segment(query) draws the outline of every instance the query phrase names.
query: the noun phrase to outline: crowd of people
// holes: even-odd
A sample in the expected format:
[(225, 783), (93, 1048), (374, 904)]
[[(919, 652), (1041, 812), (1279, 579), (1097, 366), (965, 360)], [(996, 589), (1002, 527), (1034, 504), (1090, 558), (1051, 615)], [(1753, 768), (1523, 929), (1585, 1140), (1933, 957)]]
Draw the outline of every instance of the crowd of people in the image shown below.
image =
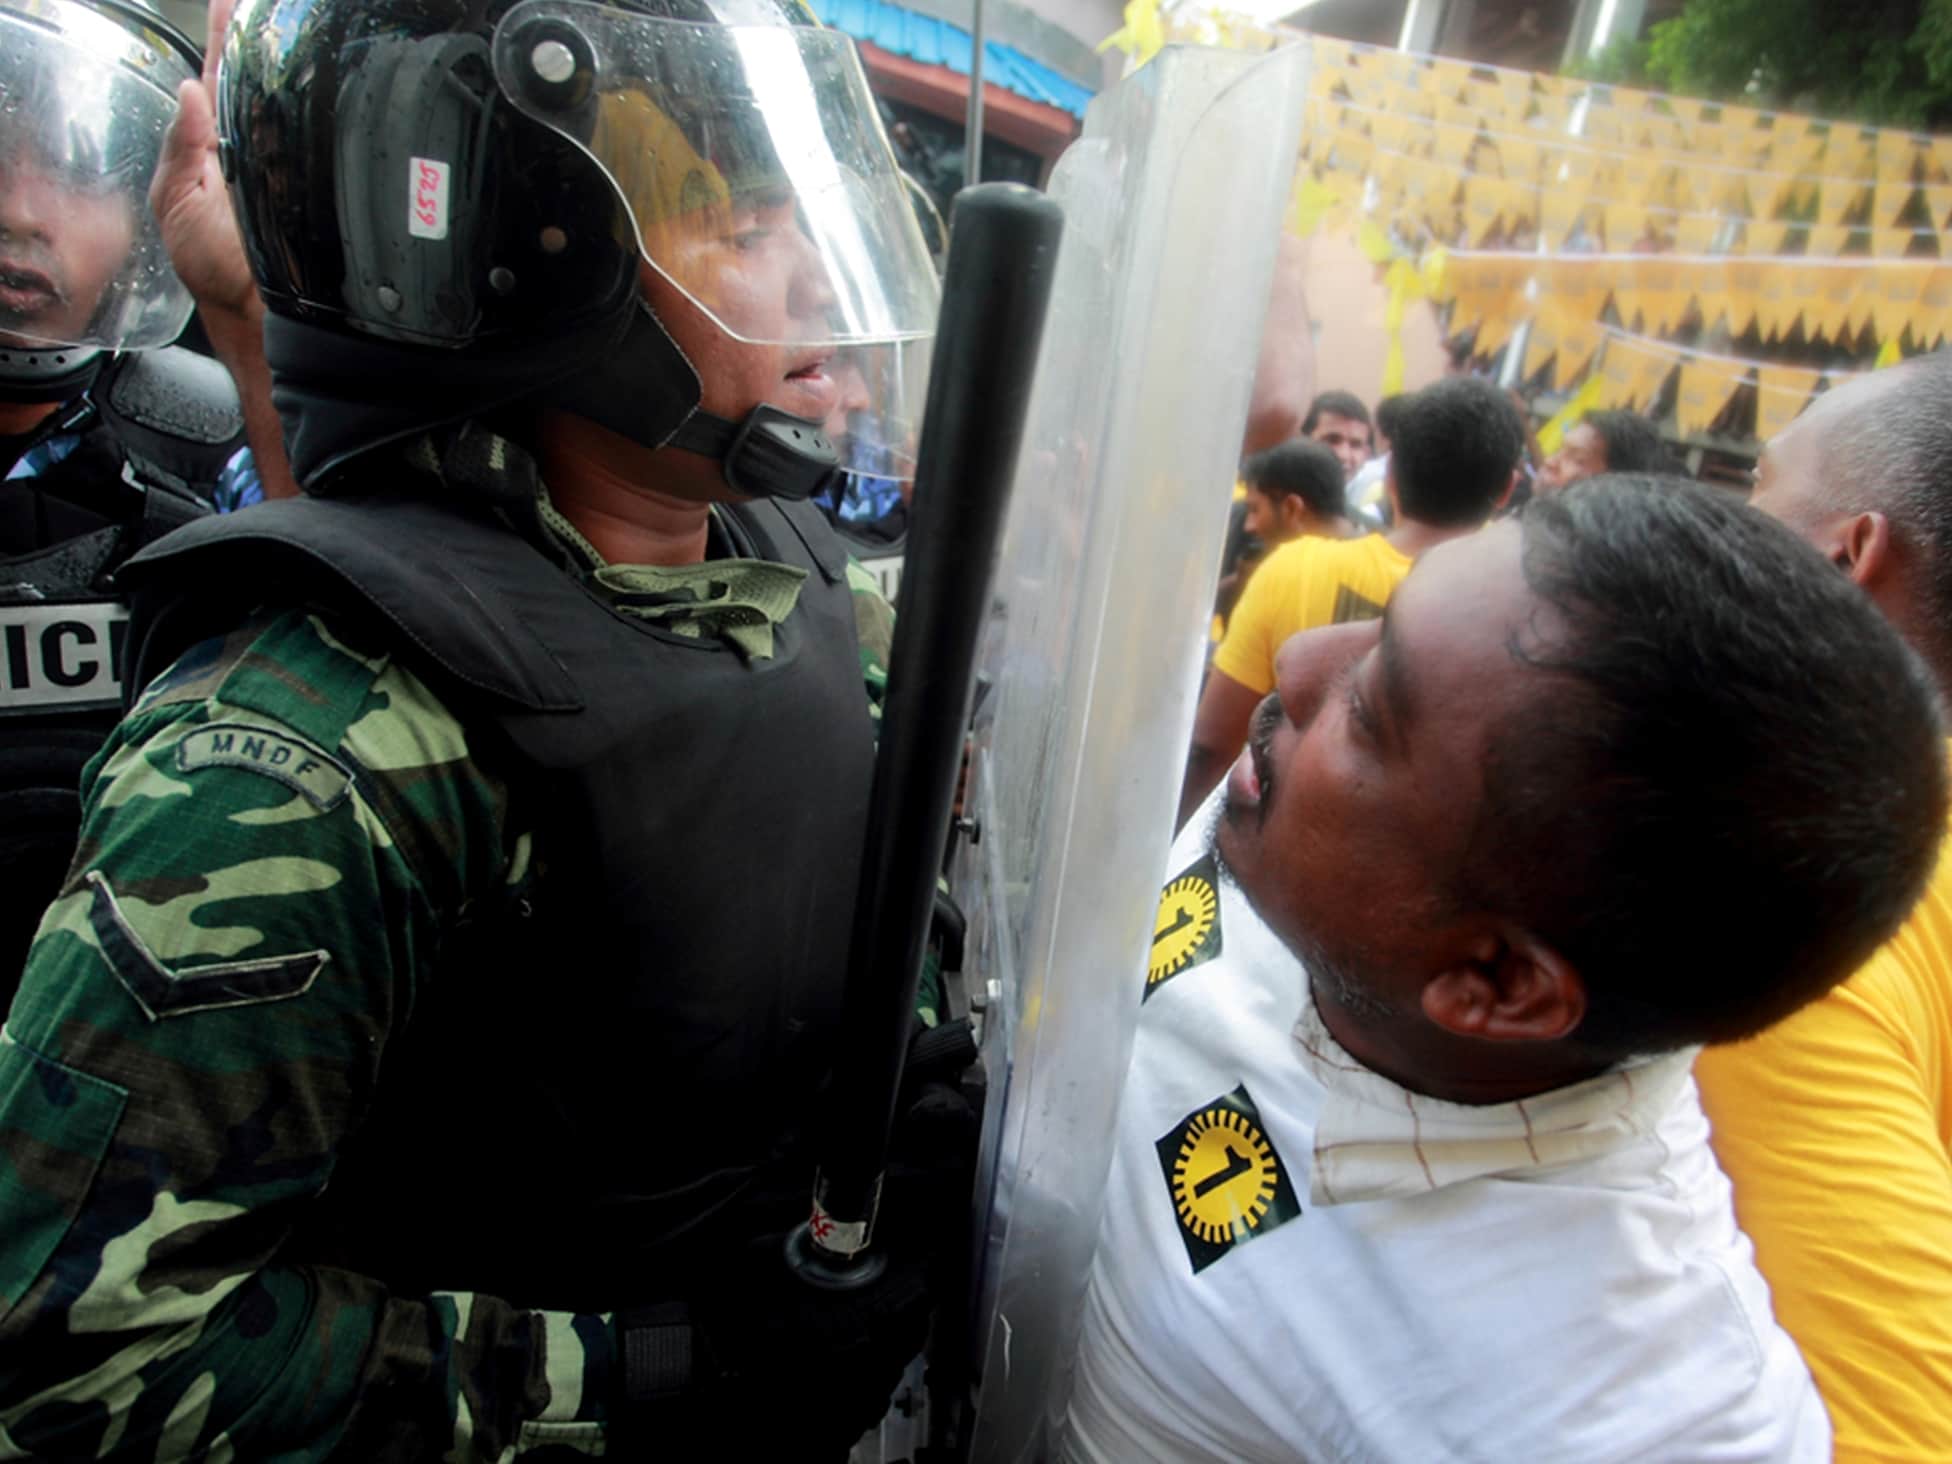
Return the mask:
[[(532, 0), (504, 12), (314, 0), (214, 4), (203, 48), (130, 0), (0, 0), (0, 986), (0, 1455), (44, 1459), (845, 1458), (931, 1340), (961, 1325), (976, 1128), (942, 1002), (916, 1003), (914, 1081), (899, 1094), (875, 1259), (814, 1284), (786, 1258), (808, 1200), (834, 1054), (895, 611), (861, 559), (899, 559), (936, 277), (858, 66), (796, 0)], [(1920, 358), (1830, 391), (1761, 454), (1751, 499), (1686, 481), (1645, 417), (1592, 412), (1545, 459), (1511, 394), (1464, 373), (1379, 403), (1307, 391), (1292, 271), (1275, 290), (1150, 969), (1131, 974), (1138, 1027), (1058, 1457), (1102, 1464), (1141, 1460), (1924, 1460), (1952, 1457), (1952, 950), (1945, 695), (1952, 675), (1952, 354)], [(796, 190), (807, 160), (859, 187)]]

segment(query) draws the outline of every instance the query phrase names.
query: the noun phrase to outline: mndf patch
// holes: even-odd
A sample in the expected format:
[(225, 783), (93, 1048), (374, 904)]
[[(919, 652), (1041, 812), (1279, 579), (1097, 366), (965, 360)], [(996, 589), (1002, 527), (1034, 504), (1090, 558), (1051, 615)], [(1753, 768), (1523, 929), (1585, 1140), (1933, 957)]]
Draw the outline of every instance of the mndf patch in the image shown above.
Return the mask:
[(1302, 1212), (1282, 1161), (1264, 1131), (1257, 1110), (1244, 1085), (1190, 1113), (1154, 1145), (1193, 1272), (1197, 1274), (1238, 1246), (1269, 1232)]
[(1147, 1000), (1172, 977), (1217, 957), (1222, 949), (1217, 868), (1211, 853), (1168, 882), (1161, 893), (1148, 960), (1147, 981), (1142, 1001)]

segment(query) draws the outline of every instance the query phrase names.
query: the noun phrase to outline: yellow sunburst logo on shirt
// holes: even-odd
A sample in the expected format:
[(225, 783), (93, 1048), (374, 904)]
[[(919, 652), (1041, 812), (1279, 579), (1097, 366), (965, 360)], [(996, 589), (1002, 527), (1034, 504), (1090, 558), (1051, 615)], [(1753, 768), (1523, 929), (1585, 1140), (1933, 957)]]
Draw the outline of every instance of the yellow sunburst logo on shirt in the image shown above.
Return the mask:
[(1149, 955), (1145, 996), (1149, 998), (1161, 984), (1193, 966), (1212, 959), (1220, 951), (1219, 901), (1215, 868), (1210, 857), (1199, 861), (1167, 884), (1161, 894)]
[(1157, 1142), (1156, 1148), (1184, 1243), (1196, 1274), (1236, 1247), (1300, 1214), (1300, 1208), (1279, 1156), (1265, 1134), (1253, 1103), (1244, 1086), (1194, 1111)]

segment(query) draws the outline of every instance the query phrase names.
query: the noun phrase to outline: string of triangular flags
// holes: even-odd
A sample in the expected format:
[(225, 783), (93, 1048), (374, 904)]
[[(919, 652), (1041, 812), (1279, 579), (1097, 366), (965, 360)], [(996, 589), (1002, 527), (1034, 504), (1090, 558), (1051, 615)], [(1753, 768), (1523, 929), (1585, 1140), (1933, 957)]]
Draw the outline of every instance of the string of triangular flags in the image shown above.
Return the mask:
[(1563, 391), (1580, 382), (1573, 395), (1581, 410), (1616, 407), (1652, 413), (1666, 398), (1670, 383), (1676, 426), (1683, 437), (1704, 435), (1736, 420), (1746, 421), (1746, 409), (1737, 399), (1746, 387), (1755, 399), (1753, 435), (1763, 442), (1780, 432), (1800, 412), (1819, 387), (1832, 387), (1858, 374), (1844, 369), (1826, 370), (1774, 363), (1700, 351), (1609, 327), (1565, 329), (1543, 316), (1526, 336), (1526, 365), (1528, 378), (1550, 367), (1553, 381)]

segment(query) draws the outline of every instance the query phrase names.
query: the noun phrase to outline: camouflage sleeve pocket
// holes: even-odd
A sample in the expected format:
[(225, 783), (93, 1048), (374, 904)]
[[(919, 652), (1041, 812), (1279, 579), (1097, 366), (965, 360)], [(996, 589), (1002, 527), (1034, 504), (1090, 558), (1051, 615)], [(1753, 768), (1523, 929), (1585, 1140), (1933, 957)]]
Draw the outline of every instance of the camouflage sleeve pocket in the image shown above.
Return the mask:
[(66, 1066), (18, 1044), (9, 1033), (0, 1030), (0, 1237), (0, 1317), (7, 1316), (28, 1292), (70, 1228), (92, 1184), (120, 1120), (127, 1096), (124, 1089)]

